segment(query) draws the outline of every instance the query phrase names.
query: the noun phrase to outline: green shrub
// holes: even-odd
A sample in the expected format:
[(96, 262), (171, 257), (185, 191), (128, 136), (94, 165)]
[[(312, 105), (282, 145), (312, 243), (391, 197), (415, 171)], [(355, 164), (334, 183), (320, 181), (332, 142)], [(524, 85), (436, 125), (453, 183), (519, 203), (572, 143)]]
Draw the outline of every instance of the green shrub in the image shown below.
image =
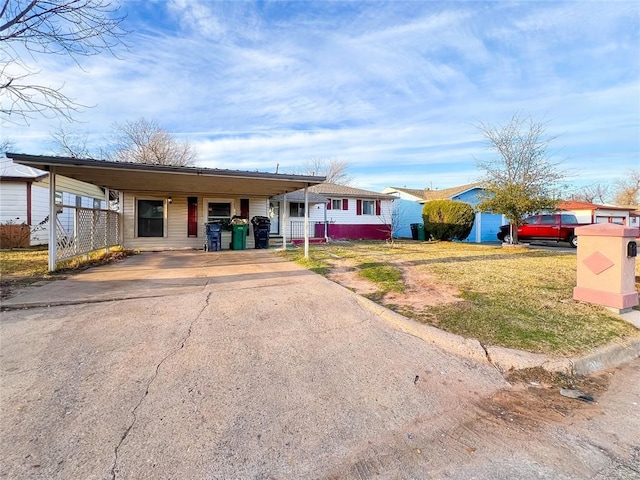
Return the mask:
[(450, 200), (435, 200), (425, 203), (423, 210), (423, 221), (427, 235), (431, 235), (434, 239), (447, 241), (454, 240), (465, 240), (469, 235), (474, 223), (475, 214), (473, 209), (468, 203)]

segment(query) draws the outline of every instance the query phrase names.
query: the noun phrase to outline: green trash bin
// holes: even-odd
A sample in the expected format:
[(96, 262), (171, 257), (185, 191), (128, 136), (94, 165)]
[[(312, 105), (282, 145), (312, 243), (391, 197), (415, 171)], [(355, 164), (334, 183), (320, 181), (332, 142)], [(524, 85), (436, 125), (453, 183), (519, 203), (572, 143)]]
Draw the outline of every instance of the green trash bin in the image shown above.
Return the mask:
[(248, 228), (248, 224), (232, 224), (232, 233), (231, 250), (242, 250), (246, 249), (246, 243)]
[(426, 231), (423, 224), (418, 224), (417, 227), (418, 240), (421, 241), (425, 241), (426, 239)]

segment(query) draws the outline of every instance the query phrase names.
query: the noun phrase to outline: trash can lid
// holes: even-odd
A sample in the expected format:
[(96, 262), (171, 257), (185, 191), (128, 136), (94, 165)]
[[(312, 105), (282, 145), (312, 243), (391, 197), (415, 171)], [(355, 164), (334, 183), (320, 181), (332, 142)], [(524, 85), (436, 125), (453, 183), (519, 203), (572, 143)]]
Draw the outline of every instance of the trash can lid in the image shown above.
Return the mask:
[(266, 224), (270, 224), (270, 219), (269, 217), (261, 216), (254, 216), (251, 220), (252, 225)]
[(234, 225), (244, 225), (248, 224), (249, 220), (245, 217), (239, 216), (233, 216), (231, 219), (231, 223)]

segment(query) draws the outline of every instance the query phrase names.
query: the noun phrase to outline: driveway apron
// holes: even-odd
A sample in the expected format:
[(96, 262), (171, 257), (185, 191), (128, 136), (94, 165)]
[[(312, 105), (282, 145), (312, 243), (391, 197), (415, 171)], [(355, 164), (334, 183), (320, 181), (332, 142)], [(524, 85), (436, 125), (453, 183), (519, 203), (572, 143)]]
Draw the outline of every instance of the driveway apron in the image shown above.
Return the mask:
[[(3, 305), (26, 308), (3, 311), (0, 325), (1, 397), (0, 478), (95, 479), (368, 478), (386, 471), (392, 478), (407, 478), (447, 467), (451, 455), (422, 452), (416, 442), (420, 431), (446, 431), (464, 422), (478, 400), (507, 385), (493, 367), (460, 358), (388, 326), (385, 321), (360, 305), (350, 291), (267, 251), (146, 253), (42, 285), (29, 287)], [(452, 451), (459, 456), (469, 455), (462, 439)]]

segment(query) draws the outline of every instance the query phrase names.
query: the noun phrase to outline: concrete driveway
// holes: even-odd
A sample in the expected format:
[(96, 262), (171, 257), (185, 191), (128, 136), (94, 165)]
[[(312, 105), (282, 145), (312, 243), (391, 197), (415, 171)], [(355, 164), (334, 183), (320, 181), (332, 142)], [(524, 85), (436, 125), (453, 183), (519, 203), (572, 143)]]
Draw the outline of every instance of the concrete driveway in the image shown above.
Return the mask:
[[(547, 444), (540, 440), (542, 454), (517, 449), (531, 438), (526, 432), (514, 444), (498, 427), (483, 401), (508, 385), (492, 366), (458, 357), (393, 328), (361, 304), (351, 292), (267, 251), (147, 253), (39, 286), (30, 287), (3, 304), (30, 308), (4, 311), (0, 323), (1, 408), (0, 425), (1, 479), (288, 479), (311, 478), (472, 478), (475, 471), (485, 478), (575, 478), (612, 467), (611, 457), (586, 448), (573, 455), (570, 447), (562, 451), (574, 460), (549, 454)], [(541, 469), (541, 458), (551, 458), (553, 463)], [(586, 457), (592, 471), (582, 467)]]

